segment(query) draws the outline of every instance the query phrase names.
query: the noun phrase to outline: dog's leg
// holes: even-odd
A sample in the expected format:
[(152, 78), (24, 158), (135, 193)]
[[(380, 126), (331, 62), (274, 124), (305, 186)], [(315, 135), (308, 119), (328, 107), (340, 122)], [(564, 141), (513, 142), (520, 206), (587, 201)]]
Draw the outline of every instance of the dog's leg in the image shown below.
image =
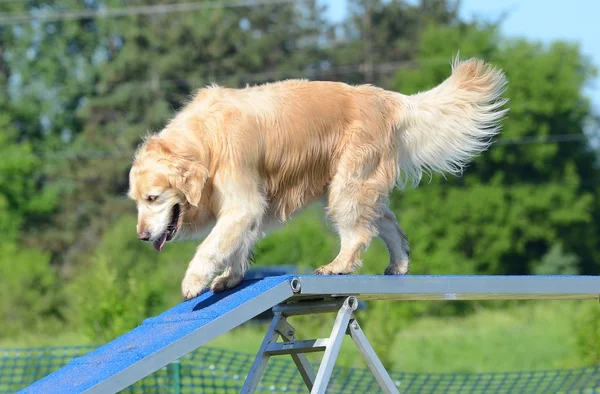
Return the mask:
[(247, 171), (233, 169), (225, 173), (215, 175), (213, 184), (218, 193), (214, 199), (218, 205), (215, 209), (219, 214), (215, 225), (211, 232), (198, 248), (196, 253), (189, 265), (182, 283), (182, 293), (185, 300), (195, 297), (207, 288), (217, 273), (225, 271), (223, 276), (212, 286), (215, 291), (223, 290), (239, 283), (242, 279), (247, 267), (247, 261), (250, 252), (258, 238), (261, 224), (267, 205), (266, 199), (261, 192), (260, 184), (254, 180), (258, 178)]
[(214, 293), (226, 290), (235, 287), (242, 281), (249, 266), (250, 256), (250, 252), (247, 247), (242, 247), (235, 252), (226, 263), (226, 267), (222, 274), (218, 275), (211, 283), (211, 289)]
[(378, 231), (378, 235), (384, 242), (388, 250), (390, 257), (390, 263), (385, 272), (386, 275), (399, 275), (406, 274), (409, 270), (409, 265), (410, 249), (407, 237), (405, 233), (399, 224), (394, 214), (385, 204), (381, 204), (381, 211), (382, 215), (377, 219), (376, 224)]
[[(209, 235), (198, 248), (196, 253), (189, 265), (182, 283), (182, 294), (185, 299), (194, 298), (207, 288), (217, 272), (230, 268), (229, 273), (233, 276), (225, 283), (232, 286), (240, 282), (244, 272), (241, 264), (228, 265), (234, 255), (241, 250), (249, 250), (258, 238), (258, 223), (261, 218), (243, 209), (234, 209), (219, 217), (215, 226)], [(215, 284), (216, 290), (224, 290), (223, 286)]]
[(336, 258), (330, 263), (315, 270), (315, 274), (349, 274), (353, 272), (362, 265), (360, 254), (361, 250), (367, 247), (373, 237), (369, 229), (356, 226), (352, 228), (340, 228), (339, 231), (341, 243), (341, 248)]
[(340, 252), (332, 263), (316, 269), (315, 274), (350, 274), (362, 265), (360, 254), (361, 250), (367, 248), (372, 238), (377, 233), (375, 223), (379, 210), (379, 200), (381, 196), (378, 183), (372, 181), (349, 176), (336, 175), (330, 187), (328, 199), (328, 214), (339, 233), (341, 244)]
[[(223, 273), (217, 276), (213, 281), (211, 285), (211, 290), (214, 292), (222, 291), (237, 286), (243, 279), (250, 266), (252, 257), (252, 245), (248, 244), (235, 252), (230, 259)], [(261, 224), (258, 233), (258, 238), (264, 237), (272, 231), (284, 225), (281, 221), (272, 215), (266, 214), (261, 221)]]

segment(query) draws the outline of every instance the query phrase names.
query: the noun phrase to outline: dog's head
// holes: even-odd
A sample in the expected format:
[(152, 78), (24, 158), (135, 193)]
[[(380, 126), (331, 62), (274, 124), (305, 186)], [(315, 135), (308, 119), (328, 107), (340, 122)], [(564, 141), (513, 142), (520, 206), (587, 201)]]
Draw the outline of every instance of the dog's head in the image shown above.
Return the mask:
[(151, 241), (156, 249), (160, 251), (166, 242), (175, 238), (181, 230), (184, 223), (185, 213), (198, 207), (201, 202), (203, 190), (208, 176), (208, 171), (205, 167), (192, 157), (183, 155), (163, 140), (153, 137), (144, 143), (137, 153), (132, 167), (129, 174), (129, 189), (128, 196), (136, 202), (138, 211), (137, 232), (138, 238), (145, 241)]

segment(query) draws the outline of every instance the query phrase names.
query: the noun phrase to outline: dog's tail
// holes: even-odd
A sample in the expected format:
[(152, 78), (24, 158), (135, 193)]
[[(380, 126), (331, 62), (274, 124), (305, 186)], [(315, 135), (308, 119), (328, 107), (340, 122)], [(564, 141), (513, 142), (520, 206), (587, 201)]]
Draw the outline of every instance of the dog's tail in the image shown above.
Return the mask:
[(452, 62), (452, 75), (439, 85), (430, 90), (409, 96), (399, 94), (399, 111), (397, 119), (397, 129), (399, 141), (399, 186), (404, 187), (409, 182), (414, 186), (418, 184), (424, 172), (429, 173), (436, 172), (460, 175), (463, 169), (475, 156), (489, 147), (491, 140), (500, 130), (500, 121), (508, 110), (502, 108), (508, 100), (501, 97), (505, 89), (507, 81), (503, 72), (494, 68), (478, 59), (461, 61), (457, 58)]

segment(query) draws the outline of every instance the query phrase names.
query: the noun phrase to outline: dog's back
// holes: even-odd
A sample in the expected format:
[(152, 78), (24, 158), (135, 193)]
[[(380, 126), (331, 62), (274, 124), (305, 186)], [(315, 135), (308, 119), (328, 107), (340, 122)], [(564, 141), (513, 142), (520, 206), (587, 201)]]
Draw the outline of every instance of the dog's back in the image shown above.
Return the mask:
[(242, 89), (232, 89), (213, 87), (201, 91), (186, 112), (196, 110), (196, 115), (203, 117), (202, 122), (209, 125), (209, 133), (216, 131), (213, 140), (221, 155), (214, 155), (215, 160), (228, 165), (235, 161), (239, 165), (255, 167), (264, 184), (265, 191), (271, 203), (271, 211), (282, 220), (311, 201), (322, 197), (338, 168), (339, 159), (348, 141), (361, 139), (373, 149), (380, 152), (382, 139), (388, 139), (391, 132), (390, 112), (385, 103), (386, 91), (370, 86), (356, 87), (336, 82), (296, 80), (288, 80), (280, 82)]

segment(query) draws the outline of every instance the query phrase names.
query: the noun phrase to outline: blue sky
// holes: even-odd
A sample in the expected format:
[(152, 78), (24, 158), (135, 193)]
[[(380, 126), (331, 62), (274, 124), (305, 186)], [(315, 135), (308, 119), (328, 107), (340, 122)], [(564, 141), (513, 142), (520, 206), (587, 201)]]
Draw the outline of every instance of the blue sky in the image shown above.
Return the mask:
[[(533, 40), (547, 42), (560, 39), (579, 43), (583, 53), (597, 66), (600, 75), (600, 22), (597, 18), (600, 14), (600, 0), (462, 0), (461, 14), (468, 19), (475, 16), (490, 20), (498, 19), (503, 13), (507, 13), (502, 26), (503, 33), (507, 36), (515, 37), (520, 36)], [(328, 11), (332, 20), (341, 20), (346, 14), (346, 0), (321, 0), (330, 7)], [(592, 100), (596, 109), (600, 110), (600, 78), (596, 78), (584, 91)]]

